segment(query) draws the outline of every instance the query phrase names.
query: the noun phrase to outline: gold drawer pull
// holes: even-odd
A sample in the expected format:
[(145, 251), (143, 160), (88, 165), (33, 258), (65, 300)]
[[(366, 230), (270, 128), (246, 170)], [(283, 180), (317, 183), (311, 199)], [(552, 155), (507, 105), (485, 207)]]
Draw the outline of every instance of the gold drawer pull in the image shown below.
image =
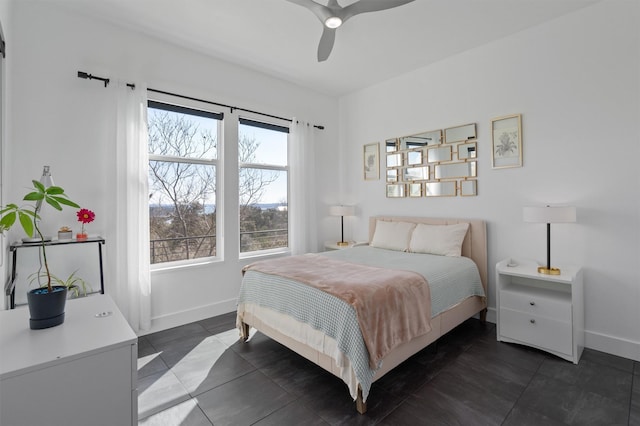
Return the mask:
[(530, 319), (530, 323), (533, 324), (535, 324), (535, 319)]

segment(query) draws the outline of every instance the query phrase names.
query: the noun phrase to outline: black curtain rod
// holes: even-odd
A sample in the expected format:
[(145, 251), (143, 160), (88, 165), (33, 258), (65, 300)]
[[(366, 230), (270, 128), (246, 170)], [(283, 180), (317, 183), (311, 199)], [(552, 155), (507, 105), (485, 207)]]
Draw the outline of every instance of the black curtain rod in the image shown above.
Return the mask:
[[(77, 77), (79, 78), (91, 80), (98, 80), (103, 82), (105, 88), (107, 87), (110, 81), (110, 79), (96, 76), (93, 75), (82, 71), (78, 71), (77, 73)], [(131, 83), (126, 83), (126, 86), (131, 88), (132, 90), (135, 89), (135, 84)]]
[[(282, 120), (290, 122), (294, 120), (287, 118), (281, 117), (256, 111), (224, 104), (214, 102), (197, 98), (182, 95), (151, 88), (146, 89), (149, 91), (167, 95), (209, 104), (221, 107), (228, 108), (233, 112), (235, 110), (247, 112), (256, 114), (268, 117)], [(320, 130), (324, 130), (324, 126), (320, 125), (313, 125), (313, 127)]]
[(78, 71), (77, 74), (78, 78), (93, 80), (93, 79), (102, 81), (104, 83), (104, 87), (106, 88), (111, 80), (108, 78), (99, 77), (88, 73), (80, 71)]
[[(205, 100), (169, 92), (151, 88), (147, 88), (148, 91), (172, 96), (209, 104), (230, 109), (232, 111), (237, 110), (251, 113), (282, 120), (290, 122), (294, 120), (286, 118), (251, 110)], [(111, 79), (96, 76), (79, 70), (77, 73), (78, 78), (99, 80), (103, 82), (106, 89)], [(319, 125), (313, 125), (313, 127), (323, 131), (325, 126)], [(125, 84), (132, 89), (135, 89), (135, 84), (131, 83)]]

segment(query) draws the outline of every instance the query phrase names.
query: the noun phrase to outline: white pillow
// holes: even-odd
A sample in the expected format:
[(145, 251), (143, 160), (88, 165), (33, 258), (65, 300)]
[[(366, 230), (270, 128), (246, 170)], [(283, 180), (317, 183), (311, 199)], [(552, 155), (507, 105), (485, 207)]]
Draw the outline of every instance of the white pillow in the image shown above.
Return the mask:
[(410, 241), (409, 252), (434, 254), (439, 255), (461, 257), (462, 244), (469, 226), (468, 222), (450, 225), (438, 225), (418, 224), (413, 233)]
[(394, 222), (377, 220), (373, 237), (370, 246), (386, 249), (401, 251), (408, 251), (411, 235), (416, 225), (414, 223), (402, 222)]

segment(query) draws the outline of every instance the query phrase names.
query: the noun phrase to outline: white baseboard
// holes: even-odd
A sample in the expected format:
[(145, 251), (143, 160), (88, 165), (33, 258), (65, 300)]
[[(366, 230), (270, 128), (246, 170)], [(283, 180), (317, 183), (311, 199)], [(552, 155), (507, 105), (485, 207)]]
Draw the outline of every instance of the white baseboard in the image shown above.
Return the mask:
[(215, 316), (235, 311), (237, 304), (237, 299), (234, 298), (212, 304), (206, 305), (191, 309), (177, 312), (157, 317), (152, 318), (150, 330), (139, 331), (138, 336), (141, 336), (198, 321), (206, 319)]
[(633, 341), (613, 336), (603, 334), (591, 331), (585, 331), (585, 347), (618, 356), (638, 361), (640, 361), (640, 342)]

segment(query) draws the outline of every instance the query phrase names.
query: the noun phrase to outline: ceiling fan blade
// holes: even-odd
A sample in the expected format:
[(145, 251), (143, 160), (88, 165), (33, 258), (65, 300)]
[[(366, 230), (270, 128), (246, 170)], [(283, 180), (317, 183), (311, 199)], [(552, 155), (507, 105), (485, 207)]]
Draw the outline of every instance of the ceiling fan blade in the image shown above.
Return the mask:
[(413, 0), (367, 0), (365, 1), (361, 0), (343, 8), (340, 14), (340, 18), (344, 22), (350, 18), (358, 14), (389, 9), (397, 7), (415, 1)]
[(329, 56), (332, 50), (335, 40), (335, 29), (324, 27), (323, 33), (319, 43), (317, 55), (318, 62), (322, 62), (326, 60)]
[(286, 0), (290, 2), (307, 8), (313, 12), (323, 24), (330, 17), (334, 15), (332, 11), (328, 7), (318, 3), (312, 0)]

